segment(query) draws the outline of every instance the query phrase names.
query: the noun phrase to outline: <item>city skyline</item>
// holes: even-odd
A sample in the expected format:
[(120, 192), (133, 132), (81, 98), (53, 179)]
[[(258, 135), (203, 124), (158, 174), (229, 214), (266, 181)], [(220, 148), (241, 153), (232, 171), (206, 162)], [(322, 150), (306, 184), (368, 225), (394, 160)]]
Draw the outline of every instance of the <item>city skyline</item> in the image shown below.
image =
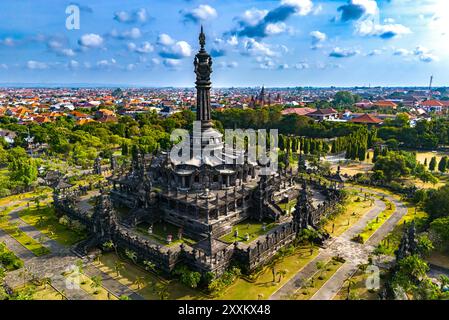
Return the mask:
[[(215, 87), (284, 87), (307, 86), (315, 87), (390, 86), (428, 86), (430, 74), (435, 76), (434, 86), (445, 86), (449, 81), (449, 76), (441, 71), (448, 67), (449, 60), (444, 54), (447, 38), (447, 4), (440, 0), (411, 1), (407, 0), (379, 1), (370, 0), (330, 1), (289, 0), (273, 1), (232, 1), (232, 5), (217, 1), (174, 1), (169, 4), (153, 1), (132, 0), (124, 4), (119, 1), (90, 4), (86, 1), (14, 1), (5, 1), (0, 4), (2, 21), (9, 21), (0, 30), (0, 83), (4, 85), (13, 83), (42, 84), (58, 84), (115, 85), (135, 87), (191, 87), (193, 66), (191, 60), (197, 49), (197, 36), (200, 24), (204, 25), (208, 41), (207, 49), (214, 58), (214, 72), (212, 78)], [(75, 4), (80, 10), (80, 30), (66, 29), (66, 8)]]

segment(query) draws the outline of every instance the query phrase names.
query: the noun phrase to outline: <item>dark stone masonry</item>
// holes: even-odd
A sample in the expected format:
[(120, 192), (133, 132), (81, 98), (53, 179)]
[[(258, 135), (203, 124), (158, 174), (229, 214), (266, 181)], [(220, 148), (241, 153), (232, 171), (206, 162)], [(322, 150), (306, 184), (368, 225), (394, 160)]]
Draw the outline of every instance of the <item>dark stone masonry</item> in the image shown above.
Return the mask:
[[(113, 174), (109, 179), (109, 186), (102, 190), (93, 211), (81, 211), (79, 203), (84, 190), (70, 188), (64, 184), (54, 190), (54, 205), (60, 214), (79, 221), (87, 228), (91, 236), (76, 246), (75, 250), (84, 254), (91, 248), (98, 247), (111, 240), (117, 249), (135, 251), (138, 262), (150, 261), (167, 274), (178, 264), (182, 263), (203, 274), (210, 272), (220, 276), (233, 262), (242, 267), (244, 271), (249, 272), (266, 263), (282, 248), (292, 243), (303, 229), (316, 228), (320, 220), (331, 212), (340, 199), (340, 194), (336, 184), (329, 188), (318, 181), (305, 181), (299, 177), (303, 170), (294, 171), (291, 167), (271, 175), (261, 175), (261, 164), (247, 161), (243, 164), (230, 164), (194, 156), (183, 162), (177, 162), (171, 159), (168, 152), (160, 152), (155, 156), (134, 154), (130, 168), (119, 168), (115, 160), (110, 161)], [(205, 49), (206, 39), (202, 29), (199, 38), (201, 48), (194, 61), (197, 93), (197, 121), (201, 122), (203, 138), (192, 137), (201, 141), (201, 149), (213, 150), (217, 159), (237, 158), (242, 155), (236, 149), (230, 153), (224, 146), (222, 134), (213, 128), (211, 118), (210, 93), (211, 85), (212, 59)], [(233, 227), (248, 221), (275, 225), (262, 235), (244, 242), (226, 242), (222, 237), (233, 233)], [(169, 235), (166, 244), (150, 236), (156, 224), (169, 225), (178, 230), (177, 234)], [(297, 198), (297, 203), (292, 214), (287, 213), (279, 205)], [(101, 159), (97, 159), (93, 170), (94, 174), (102, 174)], [(142, 224), (148, 226), (148, 236), (137, 228)], [(184, 238), (191, 240), (169, 243)]]

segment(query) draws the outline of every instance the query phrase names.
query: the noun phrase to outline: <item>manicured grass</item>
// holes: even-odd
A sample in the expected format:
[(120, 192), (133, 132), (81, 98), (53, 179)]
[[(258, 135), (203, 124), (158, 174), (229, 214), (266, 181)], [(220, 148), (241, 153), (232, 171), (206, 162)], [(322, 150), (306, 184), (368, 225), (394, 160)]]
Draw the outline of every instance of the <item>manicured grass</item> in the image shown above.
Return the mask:
[(414, 220), (417, 222), (427, 219), (428, 215), (424, 211), (420, 210), (416, 210), (416, 215), (415, 212), (415, 207), (409, 205), (407, 213), (398, 223), (394, 228), (392, 232), (387, 235), (378, 246), (376, 249), (376, 253), (381, 254), (389, 255), (393, 256), (395, 252), (398, 248), (404, 231), (404, 222), (409, 223)]
[(330, 218), (324, 226), (323, 228), (330, 234), (335, 237), (339, 236), (345, 232), (354, 222), (358, 220), (371, 210), (374, 207), (371, 207), (371, 202), (368, 198), (365, 202), (363, 195), (359, 197), (357, 193), (352, 193), (346, 203), (344, 212)]
[[(178, 238), (179, 227), (177, 227), (171, 224), (163, 222), (164, 223), (157, 223), (153, 224), (153, 233), (151, 234), (148, 233), (148, 228), (151, 226), (147, 223), (140, 224), (137, 228), (138, 232), (154, 240), (163, 245), (175, 245), (182, 243), (193, 244), (196, 242), (193, 240), (188, 238), (183, 235), (182, 239)], [(172, 243), (168, 244), (167, 239), (167, 235), (172, 235)]]
[(24, 286), (19, 287), (14, 289), (15, 294), (20, 295), (21, 292), (31, 292), (31, 300), (47, 301), (52, 300), (65, 300), (66, 298), (54, 288), (50, 284), (44, 285), (36, 285), (32, 283), (29, 283)]
[[(368, 277), (372, 274), (358, 270), (351, 279), (353, 282), (351, 285), (350, 294), (349, 298), (352, 300), (379, 300), (378, 291), (374, 290), (368, 290), (366, 283)], [(347, 281), (343, 287), (340, 290), (335, 297), (334, 300), (346, 300), (348, 297), (348, 282)], [(380, 287), (382, 287), (383, 283), (382, 279), (380, 279)]]
[(83, 290), (88, 293), (92, 296), (92, 300), (118, 300), (118, 298), (112, 294), (109, 294), (109, 298), (108, 295), (108, 291), (104, 288), (102, 286), (96, 287), (92, 286), (93, 282), (89, 277), (83, 274), (68, 274), (67, 277), (69, 279), (75, 283), (79, 282), (79, 287)]
[(310, 251), (312, 247), (308, 245), (305, 245), (298, 248), (293, 255), (287, 256), (275, 263), (274, 267), (276, 272), (284, 269), (287, 273), (282, 277), (280, 283), (277, 275), (274, 282), (271, 267), (265, 267), (253, 283), (243, 278), (238, 279), (219, 296), (215, 299), (222, 300), (250, 300), (267, 299), (293, 277), (300, 270), (317, 256), (319, 252), (317, 248), (313, 248), (312, 255)]
[(35, 255), (40, 256), (50, 253), (50, 250), (37, 241), (32, 238), (25, 233), (18, 230), (15, 226), (11, 225), (7, 219), (3, 218), (0, 222), (0, 228), (7, 233)]
[(289, 214), (293, 208), (294, 208), (297, 202), (297, 199), (295, 199), (287, 203), (281, 203), (277, 205), (284, 211), (282, 212)]
[(53, 207), (47, 207), (25, 209), (19, 213), (20, 218), (27, 223), (33, 226), (47, 236), (61, 244), (69, 246), (74, 244), (82, 240), (86, 237), (86, 234), (82, 232), (77, 232), (64, 225), (62, 225), (56, 215)]
[[(159, 300), (160, 298), (155, 289), (157, 285), (166, 285), (169, 300), (189, 300), (206, 299), (206, 296), (202, 295), (199, 291), (188, 288), (177, 281), (167, 281), (161, 278), (157, 277), (151, 273), (147, 272), (133, 264), (120, 259), (115, 253), (107, 253), (109, 254), (102, 255), (99, 260), (94, 263), (99, 269), (112, 277), (112, 278), (129, 287), (148, 300)], [(138, 286), (134, 282), (139, 277), (143, 277), (145, 283), (139, 290)], [(124, 268), (120, 270), (119, 276), (115, 270), (116, 261), (124, 264)]]
[(36, 197), (42, 195), (50, 195), (51, 193), (51, 189), (47, 187), (42, 187), (35, 191), (26, 193), (23, 193), (6, 197), (0, 199), (0, 212), (3, 206), (3, 210), (9, 207), (11, 203), (21, 201), (31, 201)]
[(16, 256), (12, 251), (8, 250), (8, 249), (4, 243), (0, 243), (0, 265), (2, 265), (7, 271), (11, 271), (19, 269), (24, 266), (23, 265), (23, 261)]
[(292, 298), (296, 300), (309, 300), (337, 271), (343, 264), (343, 262), (334, 260), (331, 260), (326, 263), (322, 269), (317, 271), (311, 278), (306, 281), (306, 285), (298, 290), (293, 296)]
[(40, 286), (36, 287), (35, 292), (33, 295), (33, 300), (62, 300), (63, 296), (55, 289), (52, 286), (49, 285), (45, 286)]
[[(235, 242), (236, 240), (243, 243), (249, 243), (251, 242), (260, 236), (265, 234), (274, 227), (275, 227), (275, 223), (266, 222), (266, 231), (263, 230), (263, 222), (253, 221), (245, 221), (238, 224), (233, 227), (231, 232), (221, 238), (221, 240), (226, 242), (231, 243)], [(245, 239), (245, 234), (249, 234), (249, 239), (247, 242)], [(238, 231), (238, 237), (233, 237), (236, 230)]]
[(364, 230), (360, 235), (362, 238), (364, 243), (376, 232), (379, 227), (380, 227), (392, 216), (396, 209), (394, 204), (392, 202), (386, 201), (387, 208), (382, 212), (374, 219), (367, 224)]

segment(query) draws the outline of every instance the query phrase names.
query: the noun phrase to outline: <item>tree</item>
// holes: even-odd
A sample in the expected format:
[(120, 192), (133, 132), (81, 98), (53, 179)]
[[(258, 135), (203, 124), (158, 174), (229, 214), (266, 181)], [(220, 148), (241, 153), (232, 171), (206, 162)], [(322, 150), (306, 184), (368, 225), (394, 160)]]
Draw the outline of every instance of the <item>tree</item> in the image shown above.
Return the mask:
[(430, 162), (429, 165), (429, 170), (431, 171), (435, 171), (437, 163), (437, 159), (434, 155), (434, 157), (432, 157)]
[(425, 211), (429, 214), (432, 221), (439, 218), (446, 217), (449, 215), (449, 185), (447, 185), (442, 187), (437, 190), (429, 190), (427, 195), (427, 199), (425, 201), (424, 207)]
[(384, 173), (385, 177), (388, 182), (393, 180), (402, 176), (408, 176), (411, 171), (407, 164), (406, 158), (401, 154), (393, 152), (389, 152), (386, 156), (379, 156), (374, 166), (373, 171), (381, 171)]
[(277, 273), (278, 277), (279, 275), (278, 282), (281, 282), (282, 278), (289, 272), (285, 269), (281, 269), (283, 270), (279, 270)]
[(136, 285), (139, 291), (143, 286), (144, 286), (146, 282), (145, 283), (145, 278), (143, 277), (137, 277), (133, 283), (133, 285)]
[(95, 290), (94, 293), (94, 294), (98, 294), (98, 287), (99, 289), (102, 285), (102, 277), (100, 276), (93, 276), (91, 279), (91, 288)]
[(116, 261), (114, 265), (114, 269), (117, 274), (118, 278), (120, 276), (120, 272), (125, 269), (124, 263), (120, 261)]
[(445, 156), (443, 157), (442, 157), (438, 165), (438, 170), (442, 173), (446, 172), (448, 165), (448, 158), (449, 157)]
[(341, 92), (337, 92), (334, 97), (334, 102), (335, 106), (340, 107), (352, 107), (355, 101), (354, 97), (350, 92), (346, 91), (339, 91)]

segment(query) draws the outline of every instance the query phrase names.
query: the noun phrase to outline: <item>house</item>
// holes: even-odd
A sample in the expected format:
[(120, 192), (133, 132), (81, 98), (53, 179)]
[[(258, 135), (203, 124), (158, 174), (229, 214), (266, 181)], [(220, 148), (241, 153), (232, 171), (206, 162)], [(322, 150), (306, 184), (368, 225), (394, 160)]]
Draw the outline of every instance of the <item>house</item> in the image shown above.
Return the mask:
[(9, 144), (13, 144), (14, 143), (14, 139), (18, 136), (17, 135), (15, 132), (5, 129), (0, 129), (0, 137), (3, 137), (5, 141)]
[(363, 100), (354, 104), (358, 108), (364, 109), (368, 109), (372, 108), (374, 104), (371, 101), (367, 100)]
[(388, 108), (395, 109), (397, 108), (397, 104), (392, 101), (388, 100), (380, 100), (373, 103), (373, 106), (377, 108)]
[(305, 107), (307, 108), (289, 108), (282, 111), (281, 114), (284, 115), (295, 114), (301, 116), (305, 116), (309, 114), (317, 111), (317, 109), (309, 108)]
[(118, 120), (114, 112), (110, 110), (106, 109), (101, 109), (97, 111), (95, 116), (98, 121), (99, 122), (104, 123), (113, 122), (117, 122)]
[(327, 108), (325, 109), (319, 109), (313, 112), (307, 114), (307, 116), (319, 121), (331, 120), (338, 119), (338, 113), (335, 109), (331, 108)]
[(354, 123), (361, 124), (374, 125), (378, 125), (382, 123), (383, 121), (375, 116), (374, 116), (370, 114), (363, 114), (363, 115), (356, 117), (350, 120), (349, 121), (349, 122)]
[(422, 108), (428, 112), (434, 112), (441, 113), (443, 109), (444, 105), (441, 101), (437, 100), (425, 100), (427, 101), (423, 101), (419, 104), (421, 108)]

